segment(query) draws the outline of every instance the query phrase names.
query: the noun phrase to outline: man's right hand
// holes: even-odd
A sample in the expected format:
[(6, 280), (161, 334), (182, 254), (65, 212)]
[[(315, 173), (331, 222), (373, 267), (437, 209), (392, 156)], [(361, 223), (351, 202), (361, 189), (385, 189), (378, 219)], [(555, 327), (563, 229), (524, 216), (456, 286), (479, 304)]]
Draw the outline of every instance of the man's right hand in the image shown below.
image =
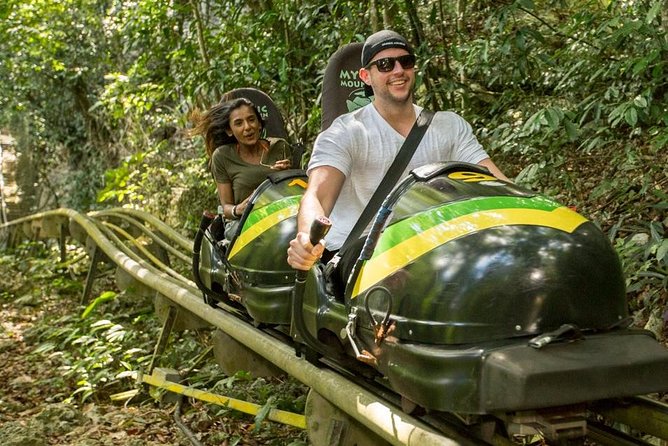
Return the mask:
[(289, 265), (294, 269), (308, 271), (317, 262), (324, 252), (325, 246), (324, 240), (322, 240), (314, 246), (311, 243), (309, 239), (309, 234), (305, 232), (298, 232), (295, 238), (290, 241), (290, 245), (287, 251), (288, 256), (287, 259)]

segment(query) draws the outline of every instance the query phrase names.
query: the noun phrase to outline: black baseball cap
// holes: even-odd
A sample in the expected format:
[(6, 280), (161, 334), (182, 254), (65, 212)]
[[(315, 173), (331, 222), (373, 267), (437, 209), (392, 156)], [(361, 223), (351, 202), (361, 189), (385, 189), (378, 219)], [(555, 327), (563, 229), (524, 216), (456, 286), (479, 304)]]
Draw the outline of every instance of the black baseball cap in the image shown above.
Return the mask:
[(382, 30), (373, 34), (366, 39), (362, 51), (361, 59), (362, 67), (366, 67), (375, 55), (381, 51), (390, 48), (401, 48), (406, 50), (410, 54), (414, 54), (412, 47), (408, 43), (405, 38), (396, 32), (391, 30)]

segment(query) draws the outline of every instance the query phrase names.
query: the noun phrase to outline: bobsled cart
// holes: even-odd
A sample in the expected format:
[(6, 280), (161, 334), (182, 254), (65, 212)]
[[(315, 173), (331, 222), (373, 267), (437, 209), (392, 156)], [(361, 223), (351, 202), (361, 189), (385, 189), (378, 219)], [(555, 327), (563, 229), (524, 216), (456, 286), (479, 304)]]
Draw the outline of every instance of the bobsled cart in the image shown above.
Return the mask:
[[(545, 196), (492, 177), (486, 169), (476, 165), (443, 162), (416, 168), (389, 193), (383, 204), (387, 212), (378, 213), (343, 290), (335, 293), (326, 264), (314, 267), (305, 278), (298, 278), (285, 259), (288, 242), (295, 236), (297, 207), (307, 181), (303, 171), (287, 171), (267, 179), (255, 192), (232, 241), (221, 241), (205, 218), (197, 241), (195, 273), (208, 302), (241, 312), (258, 325), (270, 325), (288, 334), (299, 351), (315, 362), (319, 357), (364, 372), (400, 395), (405, 409), (456, 413), (469, 424), (481, 423), (490, 418), (501, 421), (508, 436), (539, 432), (556, 442), (585, 436), (587, 403), (604, 399), (668, 391), (668, 351), (647, 331), (630, 328), (623, 275), (618, 257), (605, 234), (583, 216)], [(331, 99), (344, 111), (363, 102), (360, 83), (340, 81), (357, 69), (361, 44), (344, 46), (330, 60), (324, 80), (323, 110), (332, 109)], [(323, 113), (323, 127), (331, 124), (330, 114)]]

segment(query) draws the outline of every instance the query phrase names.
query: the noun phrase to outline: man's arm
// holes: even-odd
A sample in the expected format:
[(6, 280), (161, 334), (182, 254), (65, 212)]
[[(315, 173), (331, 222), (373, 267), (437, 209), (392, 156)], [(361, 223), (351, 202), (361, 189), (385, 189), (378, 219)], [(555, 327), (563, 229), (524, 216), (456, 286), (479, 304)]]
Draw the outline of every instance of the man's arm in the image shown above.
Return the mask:
[(511, 182), (500, 170), (494, 163), (490, 158), (486, 158), (476, 163), (483, 166), (489, 169), (493, 176), (502, 180), (506, 181)]
[(336, 168), (329, 166), (322, 166), (314, 168), (310, 173), (307, 190), (302, 198), (298, 215), (298, 232), (296, 237), (291, 241), (288, 250), (288, 262), (294, 269), (309, 270), (322, 254), (325, 246), (322, 241), (314, 247), (309, 240), (310, 227), (314, 219), (320, 216), (329, 216), (335, 204), (345, 180), (345, 175)]

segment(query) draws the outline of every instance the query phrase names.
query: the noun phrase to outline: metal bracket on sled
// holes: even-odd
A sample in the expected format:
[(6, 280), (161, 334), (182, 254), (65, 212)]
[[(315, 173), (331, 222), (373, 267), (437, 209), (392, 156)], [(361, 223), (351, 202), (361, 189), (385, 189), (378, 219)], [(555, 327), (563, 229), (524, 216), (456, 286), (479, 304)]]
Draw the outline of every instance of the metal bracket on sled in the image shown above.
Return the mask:
[(365, 350), (360, 351), (356, 344), (355, 339), (355, 335), (357, 320), (357, 307), (352, 307), (351, 311), (348, 317), (348, 322), (345, 329), (347, 336), (356, 355), (356, 359), (366, 364), (373, 365), (373, 366), (377, 365), (377, 360), (374, 355), (369, 352)]

